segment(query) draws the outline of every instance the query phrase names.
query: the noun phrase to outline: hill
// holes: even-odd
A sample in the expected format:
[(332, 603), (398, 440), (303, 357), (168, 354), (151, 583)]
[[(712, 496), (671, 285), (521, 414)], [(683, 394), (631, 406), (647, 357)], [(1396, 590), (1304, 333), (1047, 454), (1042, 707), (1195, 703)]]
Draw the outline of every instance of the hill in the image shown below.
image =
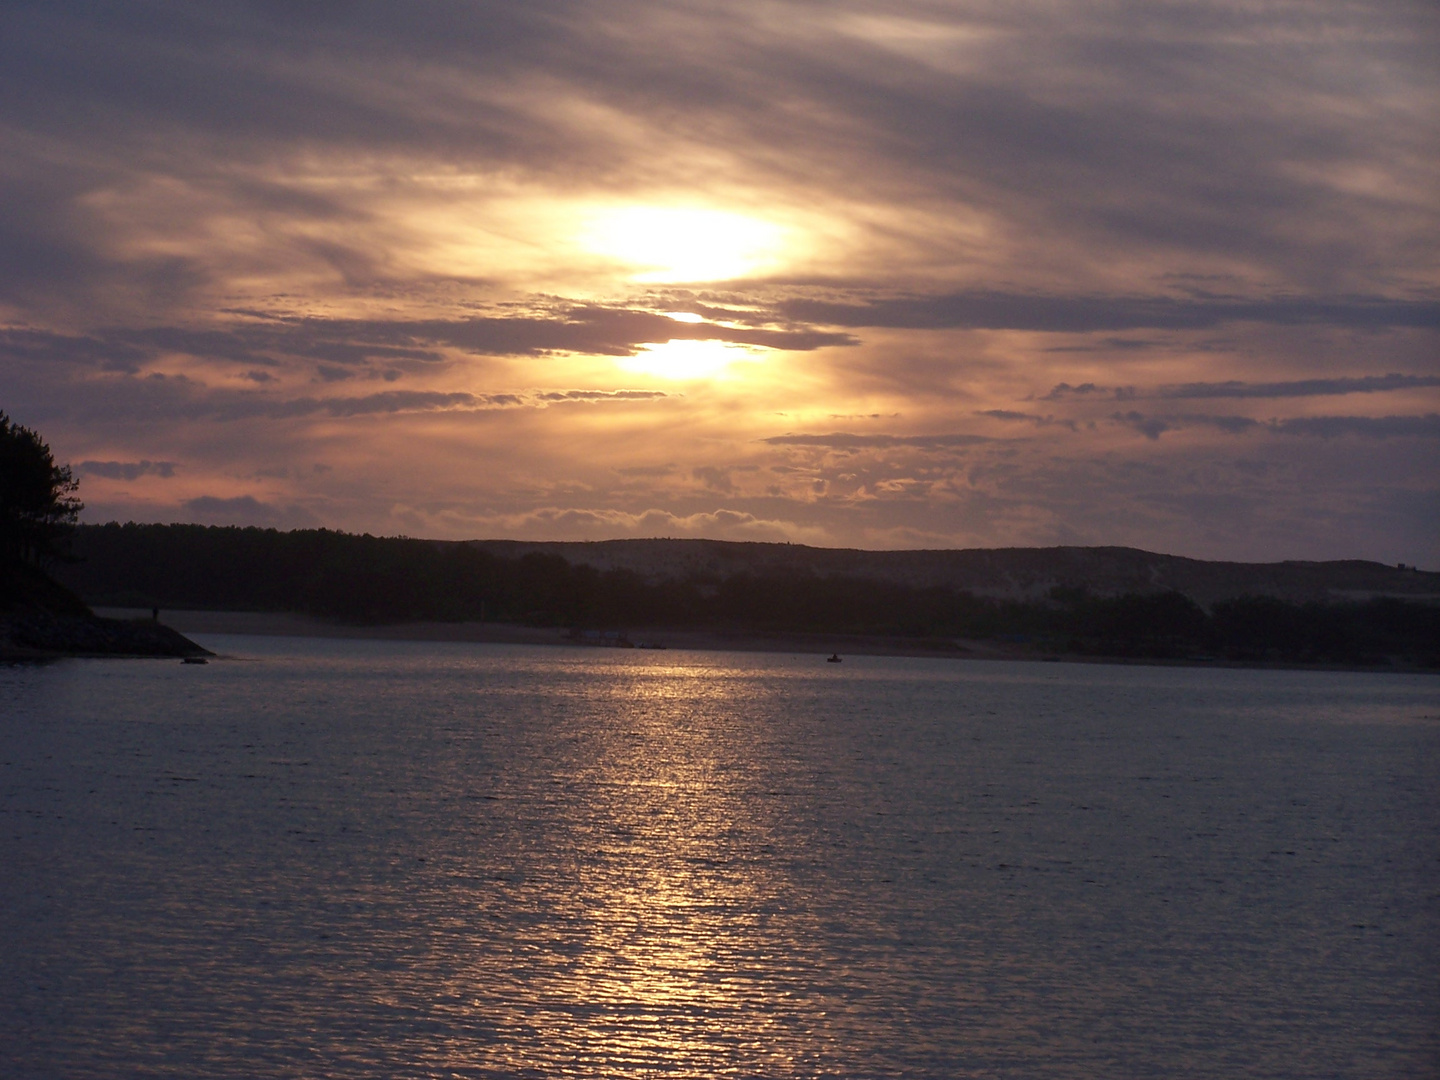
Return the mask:
[(973, 642), (996, 641), (1038, 654), (1427, 667), (1440, 666), (1440, 575), (1364, 562), (1251, 564), (1211, 563), (1120, 548), (1075, 548), (897, 552), (838, 551), (789, 545), (686, 540), (639, 540), (576, 544), (499, 541), (446, 542), (304, 530), (113, 524), (77, 528), (74, 547), (80, 561), (63, 569), (65, 581), (92, 604), (302, 614), (354, 624), (502, 622), (585, 631), (631, 629), (701, 630), (737, 634), (844, 635), (901, 639), (960, 654)]
[(474, 546), (500, 557), (514, 559), (530, 553), (558, 556), (575, 565), (633, 572), (652, 584), (695, 577), (794, 576), (881, 581), (916, 589), (943, 588), (1001, 600), (1023, 601), (1047, 599), (1055, 589), (1083, 589), (1092, 595), (1107, 597), (1177, 591), (1207, 609), (1216, 602), (1244, 596), (1267, 596), (1293, 603), (1360, 601), (1381, 597), (1440, 603), (1440, 574), (1358, 560), (1319, 562), (1293, 561), (1258, 564), (1198, 560), (1121, 547), (1072, 547), (885, 551), (816, 548), (799, 545), (680, 539), (638, 539), (590, 542), (471, 541)]

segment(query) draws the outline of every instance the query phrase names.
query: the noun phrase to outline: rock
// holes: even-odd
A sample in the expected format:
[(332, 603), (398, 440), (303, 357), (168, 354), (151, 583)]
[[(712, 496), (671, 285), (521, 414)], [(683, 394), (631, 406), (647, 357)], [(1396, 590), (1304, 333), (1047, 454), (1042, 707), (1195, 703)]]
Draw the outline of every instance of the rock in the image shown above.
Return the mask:
[(12, 659), (56, 656), (175, 657), (209, 656), (214, 654), (169, 627), (150, 621), (125, 621), (80, 615), (58, 615), (38, 610), (0, 613), (0, 656)]

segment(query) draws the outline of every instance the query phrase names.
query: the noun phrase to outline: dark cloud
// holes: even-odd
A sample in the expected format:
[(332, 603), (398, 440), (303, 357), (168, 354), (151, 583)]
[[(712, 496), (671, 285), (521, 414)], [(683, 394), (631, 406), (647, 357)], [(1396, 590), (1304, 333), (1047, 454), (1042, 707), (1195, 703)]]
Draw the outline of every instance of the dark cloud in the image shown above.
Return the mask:
[(1143, 350), (1161, 347), (1166, 343), (1161, 341), (1141, 339), (1113, 338), (1103, 338), (1093, 344), (1057, 346), (1047, 347), (1044, 351), (1048, 353), (1084, 353)]
[(153, 355), (150, 351), (122, 341), (108, 340), (101, 337), (77, 334), (65, 334), (33, 329), (0, 327), (0, 359), (44, 364), (59, 363), (97, 367), (108, 371), (134, 372)]
[(791, 434), (769, 437), (763, 440), (766, 444), (778, 446), (804, 446), (843, 450), (900, 447), (914, 447), (928, 449), (942, 449), (972, 446), (993, 441), (983, 436), (964, 434), (945, 434), (904, 436), (883, 434), (867, 435), (837, 432), (825, 434)]
[(1118, 413), (1112, 414), (1111, 420), (1130, 426), (1152, 440), (1157, 440), (1164, 433), (1172, 429), (1174, 425), (1173, 418), (1148, 417), (1134, 410), (1127, 413)]
[(1373, 439), (1405, 437), (1440, 438), (1440, 415), (1366, 417), (1360, 416), (1333, 416), (1275, 419), (1265, 422), (1244, 416), (1191, 414), (1155, 416), (1131, 411), (1112, 414), (1111, 419), (1131, 427), (1153, 440), (1168, 431), (1184, 427), (1205, 426), (1231, 434), (1261, 431), (1290, 435), (1311, 436), (1329, 439), (1344, 436), (1356, 436)]
[(1109, 395), (1117, 400), (1150, 399), (1272, 399), (1374, 393), (1435, 387), (1440, 387), (1440, 376), (1389, 373), (1381, 376), (1339, 377), (1306, 379), (1277, 382), (1248, 382), (1237, 380), (1166, 385), (1152, 390), (1145, 390), (1130, 386), (1111, 387), (1088, 383), (1073, 386), (1062, 381), (1039, 400), (1049, 401)]
[(205, 495), (184, 501), (181, 505), (186, 513), (186, 519), (197, 524), (226, 525), (254, 525), (278, 528), (300, 528), (313, 527), (321, 523), (313, 513), (300, 506), (268, 503), (249, 495), (233, 497), (220, 497)]
[[(322, 413), (336, 417), (348, 417), (389, 413), (465, 409), (505, 408), (523, 404), (523, 399), (509, 394), (478, 395), (462, 392), (388, 391), (364, 396), (322, 399), (302, 398), (265, 403), (259, 413), (280, 419)], [(221, 404), (220, 415), (225, 418), (238, 417), (248, 411), (243, 407), (231, 415)]]
[(834, 326), (921, 329), (974, 329), (1061, 332), (1096, 332), (1143, 328), (1182, 330), (1211, 329), (1228, 323), (1251, 322), (1282, 326), (1312, 325), (1374, 329), (1400, 327), (1440, 328), (1440, 302), (1385, 299), (1381, 297), (1345, 297), (1330, 299), (1191, 299), (1160, 297), (1075, 297), (975, 292), (846, 303), (809, 299), (790, 299), (777, 306), (789, 318)]
[(1093, 395), (1112, 395), (1118, 399), (1128, 399), (1135, 397), (1135, 389), (1131, 387), (1123, 387), (1113, 388), (1089, 382), (1074, 386), (1062, 381), (1040, 400), (1061, 400), (1068, 397), (1087, 397)]
[(514, 394), (476, 394), (458, 391), (386, 391), (360, 396), (282, 398), (256, 391), (211, 389), (182, 377), (153, 376), (102, 388), (96, 396), (87, 395), (80, 412), (88, 419), (113, 421), (122, 418), (151, 425), (203, 420), (226, 422), (261, 419), (290, 420), (315, 416), (327, 416), (340, 418), (454, 410), (474, 411), (525, 406), (526, 399)]
[(82, 335), (21, 328), (0, 328), (0, 357), (36, 362), (58, 361), (132, 373), (166, 353), (180, 353), (204, 360), (275, 367), (286, 357), (320, 361), (315, 370), (326, 381), (341, 381), (355, 374), (346, 368), (375, 360), (388, 364), (398, 361), (431, 362), (443, 359), (438, 347), (485, 355), (537, 356), (557, 352), (622, 356), (635, 356), (644, 345), (676, 340), (713, 341), (795, 351), (857, 344), (852, 335), (801, 328), (780, 329), (681, 322), (647, 311), (588, 306), (565, 306), (552, 313), (526, 316), (438, 320), (341, 320), (310, 318), (278, 318), (211, 329), (168, 327), (99, 330)]
[(673, 396), (663, 391), (643, 390), (569, 390), (540, 392), (534, 395), (536, 400), (547, 402), (586, 401), (623, 400), (651, 400)]
[(978, 410), (975, 414), (1006, 422), (1026, 422), (1038, 427), (1050, 426), (1058, 424), (1075, 431), (1077, 427), (1075, 421), (1005, 409)]
[(1164, 399), (1207, 398), (1277, 398), (1344, 395), (1356, 393), (1371, 393), (1416, 388), (1440, 386), (1440, 376), (1424, 376), (1393, 373), (1381, 376), (1323, 378), (1264, 383), (1249, 383), (1241, 381), (1229, 381), (1217, 383), (1192, 383), (1160, 387), (1153, 396)]
[(92, 475), (110, 479), (134, 480), (144, 475), (154, 475), (168, 479), (174, 475), (175, 463), (166, 461), (153, 462), (146, 460), (134, 462), (85, 460), (80, 462), (74, 467), (76, 472), (85, 475)]
[(323, 361), (333, 364), (359, 364), (371, 359), (433, 361), (441, 358), (432, 350), (388, 343), (380, 337), (346, 336), (350, 324), (331, 325), (322, 320), (308, 320), (300, 324), (283, 323), (241, 324), (215, 329), (168, 327), (110, 331), (111, 336), (154, 354), (179, 353), (212, 360), (226, 360), (244, 364), (275, 363), (274, 355), (289, 356)]
[[(319, 416), (345, 418), (445, 411), (477, 412), (542, 406), (560, 403), (644, 402), (675, 397), (664, 391), (630, 389), (547, 391), (483, 394), (459, 391), (387, 390), (365, 395), (284, 397), (259, 391), (210, 388), (182, 376), (155, 376), (111, 382), (74, 395), (67, 412), (90, 422), (134, 421), (153, 426), (192, 421), (294, 420)], [(89, 462), (100, 468), (106, 463)]]
[(535, 355), (558, 351), (617, 356), (636, 355), (641, 345), (676, 340), (714, 341), (796, 351), (858, 344), (852, 335), (801, 328), (791, 329), (724, 326), (712, 323), (684, 323), (653, 312), (594, 306), (573, 306), (543, 315), (385, 323), (306, 320), (301, 326), (323, 325), (325, 332), (364, 341), (423, 341), (481, 354), (502, 355)]
[(692, 476), (706, 487), (711, 490), (728, 494), (734, 490), (735, 486), (729, 471), (715, 466), (701, 466), (692, 469)]
[(1380, 417), (1342, 416), (1307, 417), (1276, 421), (1269, 425), (1272, 429), (1284, 434), (1314, 436), (1328, 439), (1344, 436), (1356, 436), (1373, 439), (1385, 439), (1401, 437), (1440, 438), (1440, 414), (1431, 414), (1416, 416), (1400, 416), (1396, 415)]

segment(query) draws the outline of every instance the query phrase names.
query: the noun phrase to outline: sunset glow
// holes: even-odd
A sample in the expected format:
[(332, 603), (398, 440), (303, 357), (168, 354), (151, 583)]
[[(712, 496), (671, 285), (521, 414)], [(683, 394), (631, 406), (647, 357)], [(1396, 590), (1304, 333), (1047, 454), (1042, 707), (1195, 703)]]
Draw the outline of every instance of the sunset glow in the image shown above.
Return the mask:
[(658, 5), (566, 0), (554, 8), (419, 0), (406, 8), (170, 9), (164, 19), (55, 4), (0, 16), (0, 91), (9, 92), (0, 140), (0, 409), (42, 431), (79, 478), (87, 518), (328, 527), (390, 535), (562, 539), (678, 535), (886, 548), (1119, 544), (1213, 559), (1372, 558), (1391, 563), (1440, 561), (1440, 260), (1436, 99), (1440, 27), (1425, 5), (1202, 5), (1196, 17), (1080, 1), (1064, 12), (963, 3)]
[(611, 259), (624, 267), (630, 280), (641, 283), (715, 282), (767, 273), (780, 265), (784, 252), (785, 230), (773, 223), (727, 211), (695, 208), (638, 206), (605, 210), (594, 215), (581, 238), (588, 251)]
[(662, 343), (642, 345), (640, 351), (634, 356), (621, 359), (617, 364), (624, 371), (676, 380), (686, 380), (714, 376), (726, 371), (733, 362), (755, 359), (750, 351), (717, 341), (672, 340)]

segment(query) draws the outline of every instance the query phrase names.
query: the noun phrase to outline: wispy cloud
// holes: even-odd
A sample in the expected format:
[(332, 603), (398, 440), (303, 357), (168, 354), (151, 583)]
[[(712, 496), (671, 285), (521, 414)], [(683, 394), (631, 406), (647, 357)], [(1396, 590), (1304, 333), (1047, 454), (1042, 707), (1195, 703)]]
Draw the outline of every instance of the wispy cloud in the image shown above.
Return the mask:
[(675, 340), (715, 342), (796, 351), (857, 344), (849, 334), (798, 328), (781, 329), (708, 323), (683, 323), (654, 312), (629, 309), (569, 306), (541, 315), (435, 320), (360, 320), (305, 318), (275, 318), (201, 330), (178, 327), (118, 328), (80, 335), (21, 328), (0, 328), (0, 355), (27, 361), (72, 363), (133, 372), (167, 352), (244, 365), (276, 365), (288, 357), (344, 365), (406, 361), (426, 363), (442, 359), (441, 348), (495, 356), (536, 356), (559, 351), (608, 356), (635, 356), (643, 345)]
[(1341, 416), (1306, 417), (1276, 421), (1268, 426), (1284, 434), (1334, 438), (1344, 436), (1356, 436), (1373, 439), (1406, 438), (1440, 438), (1440, 414), (1433, 413), (1420, 416), (1385, 416), (1381, 417)]
[(837, 432), (825, 434), (791, 434), (768, 437), (762, 441), (772, 446), (805, 446), (841, 450), (899, 447), (937, 448), (951, 448), (972, 446), (992, 441), (987, 437), (970, 434), (898, 435), (880, 434), (868, 435)]
[(976, 415), (1006, 422), (1019, 422), (1028, 423), (1038, 427), (1045, 427), (1055, 425), (1063, 426), (1073, 430), (1077, 430), (1077, 425), (1074, 420), (1062, 418), (1058, 419), (1051, 415), (1041, 415), (1006, 409), (991, 409), (977, 411)]
[(322, 523), (313, 513), (302, 507), (268, 502), (249, 495), (226, 497), (205, 495), (186, 500), (183, 504), (188, 519), (201, 524), (224, 525), (256, 525), (280, 528), (312, 528)]
[(1279, 398), (1345, 395), (1359, 393), (1374, 393), (1417, 388), (1440, 387), (1440, 376), (1401, 374), (1392, 373), (1381, 376), (1322, 378), (1262, 383), (1252, 383), (1236, 380), (1214, 383), (1199, 382), (1159, 387), (1152, 396), (1163, 399), (1210, 398)]
[(130, 481), (146, 475), (153, 475), (167, 479), (173, 477), (176, 467), (174, 462), (141, 460), (137, 462), (84, 460), (80, 462), (74, 467), (76, 472), (82, 475), (91, 475), (113, 480), (117, 479)]
[(533, 395), (535, 400), (547, 402), (629, 401), (647, 401), (673, 396), (665, 391), (651, 390), (573, 390), (540, 392)]
[[(1440, 234), (1435, 109), (1440, 28), (1431, 5), (1378, 0), (1269, 4), (890, 0), (677, 3), (658, 0), (410, 0), (404, 5), (119, 3), (9, 4), (0, 21), (0, 407), (40, 429), (92, 488), (91, 511), (466, 535), (722, 535), (895, 545), (1119, 540), (1194, 554), (1363, 554), (1413, 563), (1435, 553), (1433, 436), (1440, 326), (1433, 237)], [(1346, 399), (1373, 416), (1304, 416), (1323, 398)], [(753, 231), (765, 239), (751, 257), (705, 261)], [(722, 226), (686, 235), (686, 213)]]
[(1373, 439), (1440, 437), (1440, 414), (1372, 417), (1358, 416), (1329, 416), (1260, 420), (1244, 416), (1191, 414), (1165, 415), (1148, 415), (1133, 411), (1112, 414), (1112, 420), (1133, 428), (1153, 440), (1168, 431), (1186, 427), (1209, 427), (1231, 434), (1264, 431), (1287, 435), (1332, 438), (1351, 436)]
[(1230, 323), (1247, 322), (1281, 326), (1323, 326), (1357, 328), (1417, 327), (1440, 329), (1440, 302), (1397, 300), (1374, 296), (1323, 298), (1206, 298), (1057, 296), (977, 292), (873, 300), (856, 304), (798, 298), (777, 305), (790, 318), (837, 326), (921, 329), (979, 329), (1085, 333), (1137, 329), (1208, 330)]
[(1385, 375), (1326, 377), (1274, 382), (1252, 382), (1234, 380), (1163, 385), (1148, 389), (1131, 385), (1110, 387), (1089, 383), (1074, 385), (1064, 382), (1058, 383), (1039, 400), (1053, 401), (1113, 396), (1117, 400), (1151, 399), (1164, 400), (1205, 399), (1273, 399), (1314, 397), (1386, 392), (1440, 387), (1440, 376), (1390, 373)]

